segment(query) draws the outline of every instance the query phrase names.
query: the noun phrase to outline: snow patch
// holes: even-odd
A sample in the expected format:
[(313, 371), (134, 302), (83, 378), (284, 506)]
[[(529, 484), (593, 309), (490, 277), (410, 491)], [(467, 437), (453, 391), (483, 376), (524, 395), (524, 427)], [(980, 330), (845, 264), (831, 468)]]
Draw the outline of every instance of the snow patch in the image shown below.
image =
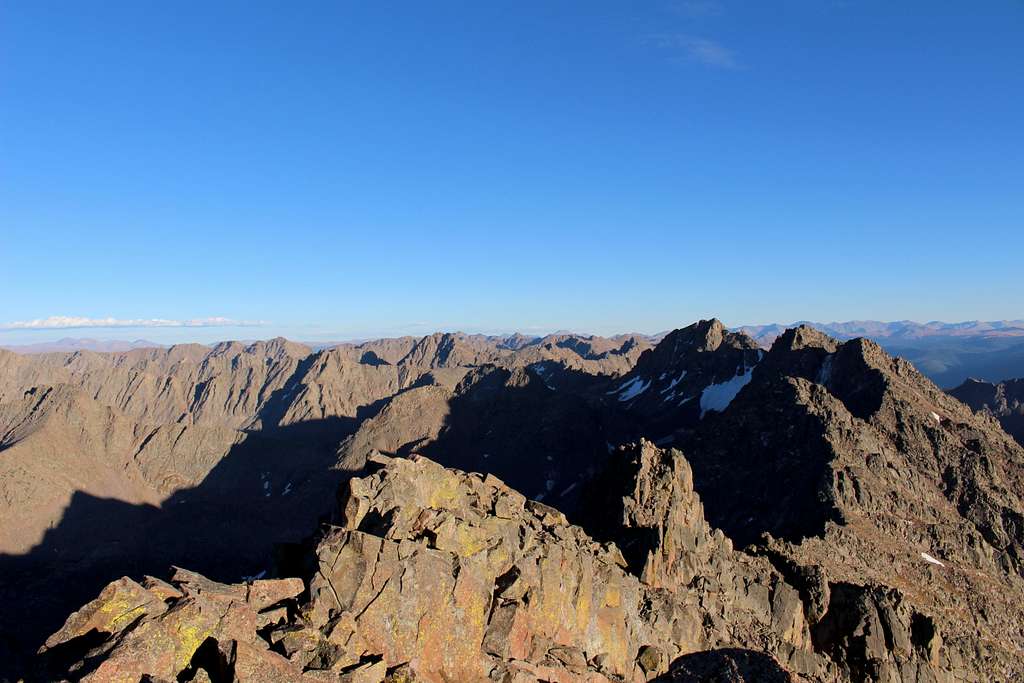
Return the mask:
[(920, 554), (921, 558), (927, 562), (941, 566), (945, 567), (944, 563), (935, 558), (927, 553), (921, 552)]
[(679, 376), (671, 381), (669, 385), (665, 388), (661, 390), (661, 393), (664, 394), (674, 389), (674, 388), (679, 382), (683, 380), (687, 373), (684, 369)]
[(825, 359), (816, 377), (816, 383), (826, 387), (832, 376), (832, 370), (833, 356), (829, 354)]
[(650, 380), (645, 381), (638, 376), (625, 385), (619, 391), (621, 392), (618, 401), (629, 401), (645, 391), (650, 385)]
[(555, 391), (555, 387), (549, 382), (547, 375), (548, 370), (543, 365), (537, 364), (530, 367), (544, 383), (547, 388), (552, 391)]
[(930, 414), (931, 418), (937, 423), (941, 424), (941, 418), (936, 412), (932, 411)]
[(725, 410), (741, 389), (751, 381), (753, 368), (746, 369), (740, 374), (723, 383), (712, 384), (705, 388), (700, 397), (701, 419), (709, 411), (721, 412)]

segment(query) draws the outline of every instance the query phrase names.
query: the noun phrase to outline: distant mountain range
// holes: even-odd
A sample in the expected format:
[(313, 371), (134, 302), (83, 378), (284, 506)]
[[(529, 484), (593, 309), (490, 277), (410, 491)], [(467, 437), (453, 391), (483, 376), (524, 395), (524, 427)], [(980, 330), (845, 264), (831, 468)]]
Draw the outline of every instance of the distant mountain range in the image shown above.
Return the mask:
[[(760, 348), (767, 349), (785, 329), (805, 325), (819, 330), (840, 341), (863, 337), (877, 342), (890, 353), (907, 359), (939, 386), (949, 388), (957, 386), (969, 378), (993, 382), (1024, 376), (1024, 320), (945, 322), (936, 321), (921, 323), (910, 321), (885, 322), (867, 320), (824, 323), (800, 321), (790, 324), (743, 325), (732, 329), (750, 336)], [(544, 336), (515, 333), (506, 335), (456, 334), (463, 342), (502, 351), (514, 351), (553, 344), (565, 348), (579, 347), (581, 357), (594, 359), (619, 347), (627, 341), (632, 345), (653, 346), (668, 334), (623, 334), (608, 338), (560, 332)], [(143, 348), (168, 348), (163, 345), (142, 339), (133, 341), (65, 338), (58, 341), (24, 345), (0, 345), (4, 349), (24, 354), (85, 351), (102, 352), (121, 352)], [(407, 348), (418, 338), (401, 337), (360, 342), (309, 342), (302, 344), (314, 352), (335, 348), (355, 349), (364, 346)]]
[(772, 324), (737, 327), (767, 349), (786, 328), (805, 324), (840, 340), (864, 337), (879, 343), (887, 352), (907, 359), (939, 386), (950, 389), (971, 378), (994, 382), (1024, 376), (1024, 320), (970, 321), (956, 323), (899, 321), (894, 322), (858, 321), (824, 323), (800, 322), (790, 325)]
[(116, 340), (106, 340), (90, 338), (73, 338), (67, 337), (56, 341), (19, 345), (0, 344), (0, 349), (4, 349), (18, 353), (27, 354), (50, 353), (63, 353), (79, 351), (108, 352), (120, 352), (143, 348), (167, 348), (164, 345), (142, 339), (132, 341)]
[(799, 321), (789, 324), (744, 325), (737, 328), (752, 337), (762, 345), (768, 346), (788, 328), (804, 325), (816, 328), (837, 339), (849, 339), (864, 337), (876, 340), (913, 340), (935, 337), (1024, 337), (1024, 320), (985, 321), (970, 321), (951, 323), (936, 321), (921, 323), (907, 320), (890, 322), (864, 320), (826, 323), (806, 321)]

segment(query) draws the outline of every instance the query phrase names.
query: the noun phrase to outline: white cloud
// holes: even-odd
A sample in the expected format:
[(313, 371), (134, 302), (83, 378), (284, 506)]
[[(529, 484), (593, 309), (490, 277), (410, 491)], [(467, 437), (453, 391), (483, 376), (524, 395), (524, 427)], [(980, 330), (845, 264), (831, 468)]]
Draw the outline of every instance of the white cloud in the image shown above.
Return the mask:
[(247, 321), (221, 317), (213, 317), (182, 320), (175, 320), (155, 318), (142, 319), (93, 318), (69, 316), (52, 316), (47, 318), (27, 321), (17, 321), (4, 324), (0, 323), (0, 330), (33, 330), (99, 328), (164, 328), (187, 327), (250, 327), (267, 325), (267, 321)]
[(714, 67), (730, 69), (739, 68), (739, 63), (734, 52), (716, 41), (710, 39), (687, 35), (673, 34), (652, 37), (652, 42), (660, 48), (668, 50), (679, 50), (690, 60)]

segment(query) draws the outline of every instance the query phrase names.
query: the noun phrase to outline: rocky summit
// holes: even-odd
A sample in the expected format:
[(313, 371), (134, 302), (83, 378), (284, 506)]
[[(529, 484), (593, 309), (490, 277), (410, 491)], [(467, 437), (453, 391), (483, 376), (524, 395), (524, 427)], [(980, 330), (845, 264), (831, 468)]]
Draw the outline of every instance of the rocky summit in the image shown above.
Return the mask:
[(618, 338), (433, 335), (314, 350), (286, 341), (24, 356), (0, 351), (0, 498), (5, 524), (0, 536), (0, 599), (5, 603), (0, 678), (52, 681), (616, 682), (675, 681), (986, 681), (1024, 678), (1024, 451), (999, 421), (1017, 409), (1011, 386), (943, 392), (910, 364), (862, 338), (839, 341), (806, 326), (782, 331), (768, 349), (711, 319), (668, 333), (655, 345), (638, 335)]

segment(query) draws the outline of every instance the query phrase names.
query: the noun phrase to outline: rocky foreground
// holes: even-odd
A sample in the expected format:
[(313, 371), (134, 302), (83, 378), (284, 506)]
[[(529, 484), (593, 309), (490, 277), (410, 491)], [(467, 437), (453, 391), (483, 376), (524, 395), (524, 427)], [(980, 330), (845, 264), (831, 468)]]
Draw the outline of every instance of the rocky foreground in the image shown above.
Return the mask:
[[(853, 674), (899, 680), (938, 680), (941, 640), (930, 618), (903, 604), (897, 591), (876, 601), (866, 592), (861, 610), (821, 626), (828, 607), (827, 583), (809, 602), (766, 559), (735, 552), (729, 540), (706, 524), (688, 464), (678, 451), (663, 451), (646, 442), (620, 453), (629, 471), (630, 494), (623, 499), (621, 534), (647, 546), (635, 574), (615, 543), (595, 541), (556, 510), (526, 498), (496, 478), (446, 469), (424, 458), (392, 459), (375, 475), (350, 480), (341, 498), (338, 525), (325, 528), (309, 558), (309, 576), (223, 585), (179, 568), (168, 583), (150, 577), (138, 583), (126, 577), (108, 585), (99, 597), (74, 614), (43, 646), (55, 659), (72, 660), (64, 675), (87, 681), (191, 680), (284, 681), (590, 681), (704, 680), (712, 675), (731, 680), (841, 680)], [(860, 649), (871, 671), (853, 671), (814, 648), (816, 635)]]
[[(587, 681), (982, 681), (1024, 679), (1024, 451), (987, 411), (977, 413), (936, 387), (909, 364), (860, 339), (841, 343), (809, 328), (789, 329), (766, 352), (712, 320), (671, 333), (620, 376), (591, 375), (551, 357), (504, 365), (464, 360), (451, 384), (444, 384), (444, 363), (400, 360), (397, 368), (432, 365), (432, 381), (409, 384), (351, 430), (334, 452), (338, 470), (356, 474), (332, 479), (314, 473), (294, 500), (262, 479), (252, 483), (260, 501), (289, 500), (306, 512), (329, 509), (312, 538), (280, 548), (268, 577), (221, 583), (181, 568), (162, 581), (137, 570), (206, 541), (237, 530), (206, 514), (184, 518), (204, 525), (171, 528), (181, 544), (112, 582), (46, 639), (35, 664), (42, 680), (131, 681)], [(274, 448), (237, 458), (241, 472), (295, 458), (283, 438)], [(301, 385), (307, 405), (332, 405), (346, 385), (327, 380)], [(383, 346), (377, 356), (338, 366), (348, 377), (394, 372)], [(197, 489), (152, 513), (158, 521), (196, 501)], [(272, 400), (260, 419), (280, 421)], [(336, 504), (323, 487), (341, 480)], [(205, 493), (228, 502), (219, 482)], [(255, 516), (248, 532), (259, 535), (264, 517)], [(441, 353), (446, 359), (462, 354), (455, 346)]]

